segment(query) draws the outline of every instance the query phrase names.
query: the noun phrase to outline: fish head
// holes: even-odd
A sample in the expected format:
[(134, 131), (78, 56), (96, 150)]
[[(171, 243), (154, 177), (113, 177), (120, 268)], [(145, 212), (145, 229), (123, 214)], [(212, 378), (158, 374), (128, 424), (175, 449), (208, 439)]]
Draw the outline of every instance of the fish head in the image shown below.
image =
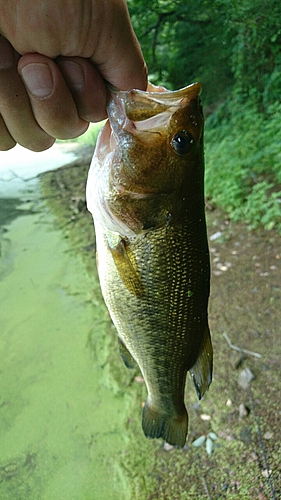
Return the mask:
[(108, 111), (111, 133), (108, 124), (102, 143), (98, 148), (103, 149), (103, 158), (99, 161), (107, 164), (107, 187), (103, 189), (103, 220), (108, 228), (126, 236), (157, 228), (176, 220), (194, 206), (194, 201), (202, 200), (204, 168), (203, 153), (203, 115), (199, 97), (201, 86), (198, 82), (177, 91), (168, 91), (162, 87), (155, 87), (150, 84), (147, 91), (133, 90), (125, 92), (112, 89), (109, 93)]

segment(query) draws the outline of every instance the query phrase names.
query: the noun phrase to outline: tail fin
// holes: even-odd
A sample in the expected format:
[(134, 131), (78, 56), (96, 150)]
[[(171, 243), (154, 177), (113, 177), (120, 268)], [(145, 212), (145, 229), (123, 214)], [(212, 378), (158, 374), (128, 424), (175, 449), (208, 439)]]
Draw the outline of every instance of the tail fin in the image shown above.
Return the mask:
[(208, 325), (206, 325), (204, 337), (201, 349), (198, 357), (195, 363), (189, 371), (197, 393), (198, 399), (201, 399), (205, 392), (209, 387), (211, 383), (212, 379), (213, 357), (213, 352), (211, 340), (210, 333)]
[(181, 414), (176, 414), (172, 415), (157, 407), (150, 404), (149, 400), (147, 400), (142, 412), (142, 426), (144, 434), (148, 438), (161, 438), (169, 444), (184, 447), (186, 440), (188, 425), (188, 415), (185, 407), (183, 405), (183, 410)]

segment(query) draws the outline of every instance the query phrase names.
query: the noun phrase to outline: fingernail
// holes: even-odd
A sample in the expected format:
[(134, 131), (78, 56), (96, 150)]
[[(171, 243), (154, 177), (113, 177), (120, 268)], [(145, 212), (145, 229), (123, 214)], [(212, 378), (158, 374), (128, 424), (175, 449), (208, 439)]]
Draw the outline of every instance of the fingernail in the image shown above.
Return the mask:
[(76, 91), (81, 91), (84, 87), (85, 83), (84, 72), (81, 66), (78, 64), (74, 62), (70, 61), (60, 61), (58, 64), (62, 71), (63, 75), (65, 78), (70, 88)]
[(44, 64), (40, 63), (31, 63), (21, 69), (21, 74), (25, 84), (30, 93), (36, 97), (43, 98), (48, 97), (52, 92), (54, 87), (52, 74), (48, 66)]

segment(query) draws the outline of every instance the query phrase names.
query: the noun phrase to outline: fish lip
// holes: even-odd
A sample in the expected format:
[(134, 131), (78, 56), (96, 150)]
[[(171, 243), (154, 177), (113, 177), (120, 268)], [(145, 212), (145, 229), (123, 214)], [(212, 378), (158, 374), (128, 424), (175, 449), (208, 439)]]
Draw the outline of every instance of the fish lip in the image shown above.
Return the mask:
[(202, 84), (199, 82), (195, 82), (187, 86), (177, 90), (169, 90), (164, 87), (156, 86), (149, 82), (146, 90), (135, 89), (135, 88), (127, 90), (120, 90), (108, 83), (107, 84), (108, 93), (116, 95), (117, 94), (121, 95), (125, 97), (143, 96), (147, 97), (151, 93), (151, 97), (156, 99), (160, 102), (173, 101), (174, 99), (178, 100), (182, 96), (186, 97), (186, 94), (190, 94), (190, 100), (200, 95), (202, 90)]
[(177, 90), (172, 91), (164, 88), (164, 86), (162, 91), (153, 90), (160, 87), (151, 86), (153, 85), (148, 83), (148, 87), (147, 91), (143, 91), (138, 89), (134, 89), (131, 91), (133, 95), (140, 96), (145, 96), (149, 97), (153, 100), (158, 102), (162, 104), (169, 104), (169, 107), (176, 106), (185, 106), (187, 102), (192, 100), (200, 95), (202, 90), (202, 85), (198, 81), (187, 86)]
[[(170, 114), (171, 108), (180, 108), (185, 106), (191, 101), (199, 96), (202, 86), (197, 82), (177, 90), (173, 91), (168, 90), (163, 87), (157, 87), (151, 84), (148, 85), (147, 91), (137, 89), (125, 90), (118, 90), (110, 85), (107, 85), (108, 91), (108, 98), (107, 107), (113, 132), (117, 138), (120, 129), (124, 129), (131, 133), (144, 131), (148, 126), (151, 134), (153, 128), (152, 124), (154, 120), (159, 121), (161, 115), (162, 126)], [(160, 127), (158, 122), (157, 128)], [(139, 113), (140, 109), (143, 112)]]

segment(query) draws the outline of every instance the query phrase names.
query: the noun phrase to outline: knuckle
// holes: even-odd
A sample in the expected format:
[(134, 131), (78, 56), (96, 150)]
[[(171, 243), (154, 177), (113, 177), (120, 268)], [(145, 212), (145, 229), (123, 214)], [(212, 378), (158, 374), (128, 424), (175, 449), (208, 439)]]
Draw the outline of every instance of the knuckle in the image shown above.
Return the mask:
[(0, 145), (0, 151), (7, 151), (13, 148), (16, 144), (16, 143), (11, 137), (11, 139), (6, 141), (1, 138)]
[(55, 134), (56, 138), (62, 140), (73, 139), (83, 134), (88, 129), (89, 123), (85, 121), (83, 121), (83, 123), (76, 124), (76, 126), (72, 126), (69, 124), (65, 126), (62, 126)]
[(54, 137), (48, 136), (47, 135), (44, 137), (32, 137), (27, 139), (20, 142), (21, 146), (25, 147), (25, 148), (35, 152), (39, 152), (44, 151), (48, 149), (52, 146), (55, 141)]
[(16, 142), (14, 139), (10, 134), (7, 129), (5, 124), (1, 116), (0, 117), (0, 150), (2, 151), (6, 151), (11, 149), (15, 146)]

